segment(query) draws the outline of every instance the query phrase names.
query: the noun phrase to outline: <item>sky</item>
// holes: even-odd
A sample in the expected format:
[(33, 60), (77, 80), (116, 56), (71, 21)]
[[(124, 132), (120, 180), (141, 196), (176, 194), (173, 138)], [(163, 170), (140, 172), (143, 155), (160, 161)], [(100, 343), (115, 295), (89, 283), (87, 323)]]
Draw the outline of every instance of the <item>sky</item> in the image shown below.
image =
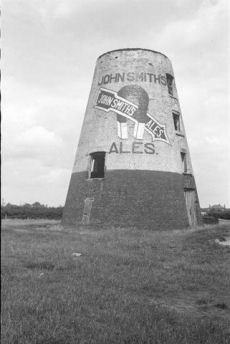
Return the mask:
[(5, 203), (23, 204), (37, 201), (49, 205), (64, 205), (85, 110), (90, 90), (95, 65), (97, 57), (107, 51), (124, 48), (144, 48), (159, 51), (168, 56), (172, 62), (187, 137), (201, 206), (205, 207), (211, 204), (224, 204), (230, 208), (230, 149), (229, 92), (230, 88), (229, 63), (229, 0), (219, 0), (2, 0), (2, 195)]

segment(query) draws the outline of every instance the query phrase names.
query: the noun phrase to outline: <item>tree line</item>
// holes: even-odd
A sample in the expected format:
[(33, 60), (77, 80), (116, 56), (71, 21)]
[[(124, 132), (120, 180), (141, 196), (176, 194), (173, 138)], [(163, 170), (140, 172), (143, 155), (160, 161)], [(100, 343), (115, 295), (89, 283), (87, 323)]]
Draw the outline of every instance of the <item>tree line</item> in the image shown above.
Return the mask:
[(58, 220), (61, 219), (63, 211), (63, 207), (62, 206), (54, 207), (45, 205), (38, 202), (36, 202), (32, 204), (26, 203), (22, 205), (17, 205), (9, 203), (5, 205), (1, 205), (1, 218), (14, 218), (25, 219), (29, 218), (34, 219), (42, 219), (40, 218), (54, 219)]
[(208, 208), (204, 208), (200, 210), (204, 212), (209, 216), (218, 219), (223, 219), (230, 220), (230, 208), (226, 208), (222, 207), (223, 208), (216, 208), (215, 206), (211, 206)]
[[(16, 218), (25, 219), (29, 218), (34, 219), (42, 219), (40, 218), (54, 219), (58, 220), (61, 219), (63, 211), (63, 206), (54, 207), (45, 205), (38, 202), (32, 204), (26, 203), (22, 205), (17, 205), (9, 203), (5, 205), (1, 205), (1, 218)], [(210, 217), (217, 219), (225, 219), (230, 220), (230, 209), (225, 207), (217, 208), (215, 206), (211, 206), (208, 208), (202, 208), (201, 211), (206, 214), (203, 216)]]

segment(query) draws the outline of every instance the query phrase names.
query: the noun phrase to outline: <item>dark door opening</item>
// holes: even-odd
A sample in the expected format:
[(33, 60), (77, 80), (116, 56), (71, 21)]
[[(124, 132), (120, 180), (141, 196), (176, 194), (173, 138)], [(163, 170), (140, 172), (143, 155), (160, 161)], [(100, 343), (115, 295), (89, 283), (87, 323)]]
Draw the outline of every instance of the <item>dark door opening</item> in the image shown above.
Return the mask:
[(105, 168), (105, 152), (97, 152), (90, 154), (91, 156), (90, 176), (90, 178), (104, 178)]

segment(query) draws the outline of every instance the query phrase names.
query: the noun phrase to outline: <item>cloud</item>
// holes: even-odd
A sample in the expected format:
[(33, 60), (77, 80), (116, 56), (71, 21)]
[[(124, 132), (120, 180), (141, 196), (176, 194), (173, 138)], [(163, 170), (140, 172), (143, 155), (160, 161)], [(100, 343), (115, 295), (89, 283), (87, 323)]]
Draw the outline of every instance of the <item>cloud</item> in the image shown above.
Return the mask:
[[(31, 160), (35, 161), (39, 161), (43, 165), (52, 167), (56, 165), (61, 165), (61, 158), (60, 153), (63, 154), (65, 146), (61, 138), (54, 133), (40, 126), (35, 126), (21, 133), (17, 136), (11, 139), (10, 144), (8, 140), (8, 145), (4, 144), (4, 152), (3, 156), (5, 162), (11, 161), (15, 161), (16, 166), (16, 161), (20, 161), (29, 169), (31, 169)], [(18, 166), (15, 168), (18, 169)]]
[[(72, 2), (71, 4), (65, 1), (59, 1), (59, 2), (54, 10), (54, 18), (63, 18), (67, 19), (72, 15), (73, 11), (74, 3)], [(76, 7), (76, 4), (75, 5)]]
[[(42, 159), (44, 164), (52, 165), (57, 164), (63, 167), (69, 166), (71, 170), (72, 162), (78, 139), (86, 105), (89, 85), (84, 89), (84, 84), (70, 83), (67, 89), (63, 85), (63, 92), (55, 89), (48, 92), (44, 86), (40, 90), (33, 86), (28, 87), (25, 83), (18, 82), (14, 77), (4, 79), (3, 85), (4, 93), (2, 108), (3, 112), (2, 130), (3, 132), (3, 155), (4, 159), (13, 159), (17, 157), (26, 158)], [(80, 97), (85, 94), (85, 99), (84, 101), (77, 97), (76, 92), (78, 88)]]
[(62, 140), (59, 138), (52, 132), (40, 126), (36, 126), (29, 129), (21, 134), (17, 137), (16, 142), (19, 145), (24, 146), (33, 145), (42, 147), (43, 146), (51, 145), (51, 146), (55, 145), (59, 146), (62, 144)]
[(46, 166), (37, 159), (27, 159), (25, 160), (16, 158), (13, 160), (4, 161), (2, 177), (2, 194), (6, 202), (10, 202), (18, 204), (22, 204), (27, 202), (32, 203), (38, 200), (44, 204), (62, 205), (64, 204), (70, 177), (70, 170), (57, 167), (57, 168)]

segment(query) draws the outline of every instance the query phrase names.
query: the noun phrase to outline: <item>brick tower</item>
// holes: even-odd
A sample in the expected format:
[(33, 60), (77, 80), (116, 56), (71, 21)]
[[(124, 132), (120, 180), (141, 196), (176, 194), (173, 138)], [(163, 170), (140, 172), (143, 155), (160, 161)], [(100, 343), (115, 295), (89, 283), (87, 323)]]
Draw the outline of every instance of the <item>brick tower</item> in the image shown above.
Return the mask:
[(182, 228), (196, 225), (201, 223), (200, 209), (187, 141), (171, 63), (169, 59), (161, 53), (145, 49), (122, 49), (105, 53), (98, 58), (94, 74), (93, 81), (81, 133), (71, 178), (62, 220), (63, 225), (75, 225), (79, 224), (96, 225), (134, 226), (153, 230)]

